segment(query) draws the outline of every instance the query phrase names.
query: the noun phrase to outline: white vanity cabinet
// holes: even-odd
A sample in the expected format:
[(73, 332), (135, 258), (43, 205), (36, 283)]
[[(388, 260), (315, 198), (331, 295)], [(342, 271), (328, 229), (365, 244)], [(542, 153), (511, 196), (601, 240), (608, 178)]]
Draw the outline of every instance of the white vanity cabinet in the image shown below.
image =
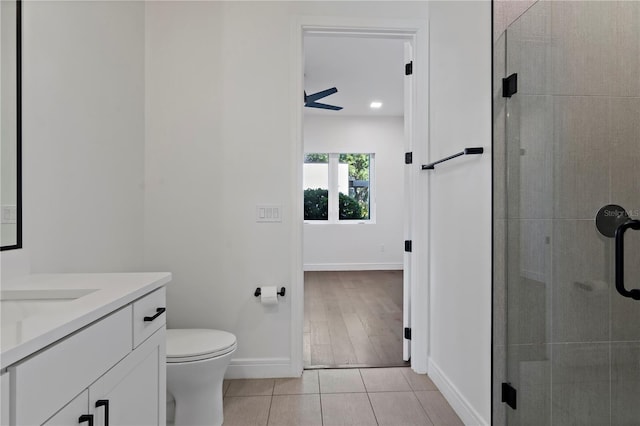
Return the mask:
[(90, 426), (165, 425), (166, 370), (165, 363), (165, 291), (164, 286), (107, 315), (8, 368), (8, 372), (11, 376), (10, 393), (10, 426), (32, 425), (85, 425)]

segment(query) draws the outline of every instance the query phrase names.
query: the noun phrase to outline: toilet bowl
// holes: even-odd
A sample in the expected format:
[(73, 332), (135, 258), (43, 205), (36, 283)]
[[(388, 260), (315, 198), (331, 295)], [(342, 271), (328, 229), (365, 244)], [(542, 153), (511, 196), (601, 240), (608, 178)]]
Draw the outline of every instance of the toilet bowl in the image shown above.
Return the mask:
[(236, 339), (233, 334), (219, 330), (205, 329), (168, 329), (166, 333), (167, 391), (175, 401), (175, 426), (220, 426), (223, 422), (223, 398), (222, 387), (225, 371), (237, 346)]

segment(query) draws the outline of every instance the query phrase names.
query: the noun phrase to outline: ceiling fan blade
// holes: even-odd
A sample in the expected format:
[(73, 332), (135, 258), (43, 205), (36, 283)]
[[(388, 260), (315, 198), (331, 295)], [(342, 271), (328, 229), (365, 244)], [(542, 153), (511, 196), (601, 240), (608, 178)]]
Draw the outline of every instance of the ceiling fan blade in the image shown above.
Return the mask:
[(343, 109), (343, 107), (342, 107), (331, 105), (315, 102), (307, 102), (304, 107), (308, 107), (322, 109), (333, 110), (338, 111)]
[(332, 87), (334, 88), (327, 89), (307, 96), (305, 91), (305, 102), (314, 102), (330, 95), (338, 92), (337, 87)]

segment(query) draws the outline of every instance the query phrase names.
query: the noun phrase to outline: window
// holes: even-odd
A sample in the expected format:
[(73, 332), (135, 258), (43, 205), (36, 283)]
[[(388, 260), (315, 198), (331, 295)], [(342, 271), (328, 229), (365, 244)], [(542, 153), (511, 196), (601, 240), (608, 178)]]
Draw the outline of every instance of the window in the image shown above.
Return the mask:
[(374, 216), (373, 188), (374, 154), (370, 153), (309, 153), (305, 155), (303, 170), (304, 207), (304, 221), (325, 221), (322, 223), (354, 223), (373, 222)]

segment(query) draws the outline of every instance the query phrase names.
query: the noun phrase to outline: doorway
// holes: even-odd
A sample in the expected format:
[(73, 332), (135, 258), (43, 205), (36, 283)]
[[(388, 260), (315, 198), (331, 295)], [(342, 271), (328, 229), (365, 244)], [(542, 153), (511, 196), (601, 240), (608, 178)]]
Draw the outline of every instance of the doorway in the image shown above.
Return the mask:
[(411, 75), (405, 66), (411, 61), (411, 39), (406, 36), (356, 32), (347, 34), (323, 30), (305, 32), (304, 37), (304, 76), (303, 141), (304, 153), (302, 181), (304, 192), (304, 228), (303, 232), (304, 298), (303, 355), (304, 368), (337, 368), (406, 366), (410, 357), (409, 334), (404, 331), (410, 327), (410, 251), (403, 241), (410, 239), (411, 206), (407, 196), (411, 176), (404, 154), (411, 151), (410, 125)]

